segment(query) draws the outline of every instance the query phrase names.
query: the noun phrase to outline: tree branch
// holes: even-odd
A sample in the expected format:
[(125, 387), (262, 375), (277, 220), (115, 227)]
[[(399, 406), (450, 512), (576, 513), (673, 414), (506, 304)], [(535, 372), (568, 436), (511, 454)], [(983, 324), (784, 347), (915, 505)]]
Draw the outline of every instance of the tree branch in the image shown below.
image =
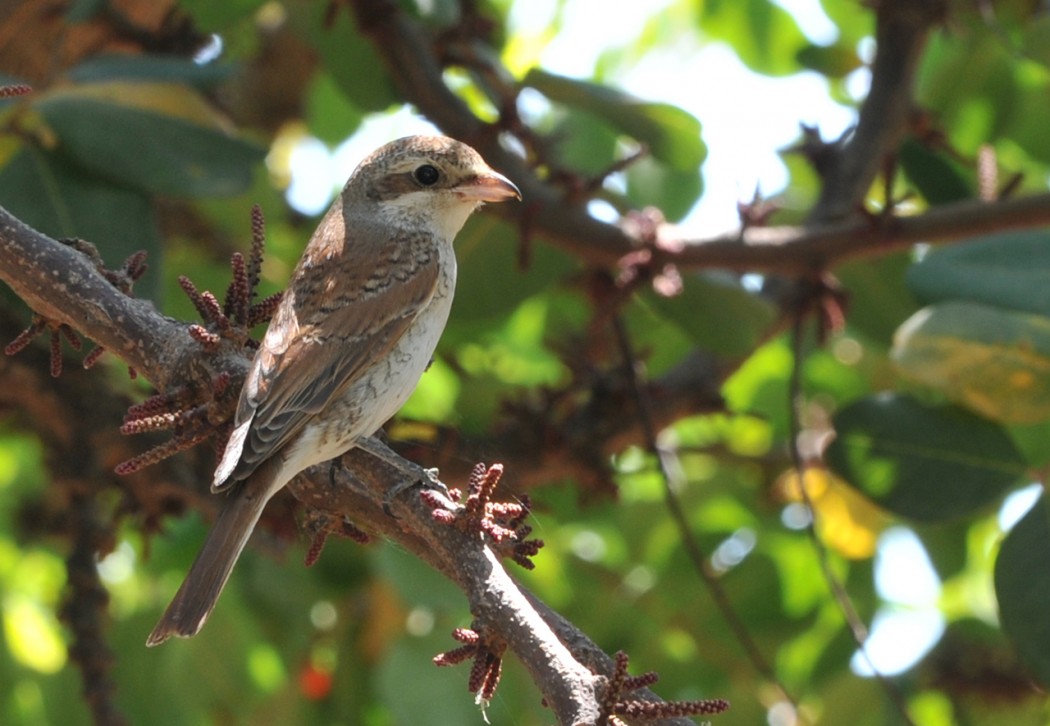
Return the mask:
[[(368, 447), (385, 449), (384, 460), (358, 448), (341, 457), (342, 469), (332, 478), (327, 464), (314, 467), (288, 485), (297, 498), (314, 507), (348, 516), (374, 533), (393, 540), (451, 579), (466, 594), (473, 617), (504, 637), (508, 647), (525, 666), (561, 725), (595, 723), (604, 681), (591, 670), (611, 675), (614, 661), (580, 631), (514, 582), (490, 547), (477, 537), (436, 521), (429, 506), (420, 497), (404, 494), (388, 504), (393, 517), (383, 512), (384, 502), (391, 488), (405, 482), (427, 482), (427, 472), (418, 465), (401, 458), (378, 442), (370, 442)], [(658, 722), (667, 726), (693, 726), (689, 719), (666, 719)], [(639, 694), (647, 700), (660, 700), (649, 690)]]
[(876, 4), (876, 41), (877, 53), (872, 69), (872, 83), (868, 94), (861, 107), (856, 128), (846, 143), (831, 157), (830, 166), (825, 172), (821, 196), (810, 215), (810, 222), (832, 221), (856, 215), (886, 155), (896, 148), (907, 127), (913, 108), (912, 96), (914, 75), (931, 28), (945, 16), (947, 10), (945, 0), (883, 0)]
[[(298, 477), (288, 488), (301, 501), (322, 510), (334, 512), (394, 540), (451, 579), (464, 591), (474, 616), (498, 632), (512, 652), (524, 662), (562, 724), (594, 722), (604, 681), (582, 663), (611, 674), (614, 664), (582, 632), (541, 605), (513, 582), (492, 550), (478, 538), (436, 521), (419, 497), (404, 497), (392, 503), (393, 518), (385, 512), (387, 493), (399, 482), (425, 481), (424, 469), (389, 452), (392, 463), (384, 462), (358, 448), (343, 457), (344, 469), (333, 488), (328, 465), (314, 467)], [(150, 302), (128, 297), (111, 284), (83, 253), (33, 230), (0, 208), (0, 277), (40, 314), (69, 325), (105, 345), (161, 388), (199, 379), (203, 374), (230, 365), (243, 376), (244, 356), (232, 349), (226, 354), (206, 354), (198, 343), (182, 332), (186, 326), (159, 314)], [(567, 644), (583, 649), (586, 661), (576, 657)], [(690, 724), (686, 719), (669, 719), (668, 724)], [(658, 700), (651, 692), (638, 697)], [(146, 511), (156, 514), (156, 503)]]
[[(869, 188), (883, 158), (903, 134), (912, 107), (911, 92), (915, 66), (931, 27), (943, 14), (943, 0), (887, 0), (879, 5), (879, 52), (873, 70), (872, 89), (861, 110), (857, 130), (833, 158), (821, 198), (804, 227), (755, 227), (706, 239), (688, 239), (673, 225), (662, 225), (653, 262), (672, 262), (682, 270), (721, 268), (739, 271), (798, 273), (829, 266), (853, 257), (883, 253), (919, 242), (951, 242), (994, 231), (1050, 225), (1050, 194), (990, 203), (973, 200), (942, 206), (918, 215), (878, 220), (860, 213), (860, 203)], [(495, 127), (485, 126), (445, 84), (434, 41), (422, 26), (389, 1), (354, 0), (353, 5), (361, 30), (369, 35), (403, 96), (446, 133), (473, 144), (491, 164), (515, 180), (526, 203), (492, 210), (589, 264), (612, 267), (643, 244), (618, 226), (597, 220), (587, 213), (585, 206), (539, 176), (520, 156), (502, 148)]]

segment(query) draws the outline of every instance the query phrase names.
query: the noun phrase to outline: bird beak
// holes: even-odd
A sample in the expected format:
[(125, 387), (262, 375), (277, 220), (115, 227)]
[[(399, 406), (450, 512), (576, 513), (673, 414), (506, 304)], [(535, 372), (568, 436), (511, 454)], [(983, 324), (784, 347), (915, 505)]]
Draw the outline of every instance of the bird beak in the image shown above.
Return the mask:
[(488, 170), (479, 174), (469, 181), (455, 187), (456, 194), (462, 199), (483, 202), (500, 202), (511, 198), (522, 199), (521, 194), (517, 186), (504, 176), (492, 170)]

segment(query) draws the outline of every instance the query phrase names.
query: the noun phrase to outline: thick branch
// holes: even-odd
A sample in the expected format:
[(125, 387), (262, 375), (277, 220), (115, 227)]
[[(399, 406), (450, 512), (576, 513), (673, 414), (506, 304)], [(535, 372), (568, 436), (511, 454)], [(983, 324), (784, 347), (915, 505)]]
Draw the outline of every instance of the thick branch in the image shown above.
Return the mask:
[[(427, 481), (424, 468), (400, 458), (396, 467), (358, 448), (341, 457), (343, 466), (332, 485), (328, 466), (313, 467), (289, 485), (297, 498), (320, 509), (337, 512), (396, 542), (451, 579), (465, 593), (474, 617), (503, 636), (510, 651), (523, 662), (561, 724), (594, 723), (597, 715), (601, 681), (589, 668), (608, 674), (612, 672), (612, 660), (580, 631), (545, 606), (515, 583), (491, 549), (482, 540), (433, 519), (429, 506), (410, 490), (390, 503), (393, 518), (382, 510), (392, 482)], [(694, 724), (689, 719), (669, 719), (659, 722), (668, 726)], [(657, 700), (651, 692), (642, 692), (639, 697)], [(370, 442), (370, 447), (385, 448), (377, 442)]]
[(939, 206), (919, 215), (889, 218), (860, 217), (832, 223), (795, 227), (758, 227), (705, 240), (686, 241), (680, 252), (662, 252), (665, 261), (674, 261), (681, 269), (725, 268), (739, 271), (798, 272), (831, 266), (851, 258), (885, 253), (921, 242), (940, 243), (959, 241), (985, 234), (1050, 225), (1050, 193), (989, 203), (975, 199)]
[(945, 0), (881, 0), (876, 8), (876, 35), (877, 55), (872, 68), (872, 81), (869, 93), (860, 110), (857, 126), (849, 141), (832, 157), (830, 167), (826, 172), (821, 196), (810, 216), (811, 221), (820, 222), (847, 218), (854, 215), (860, 207), (886, 155), (894, 150), (905, 132), (912, 109), (912, 95), (914, 74), (930, 31), (946, 12)]
[(29, 227), (0, 206), (0, 278), (37, 313), (49, 319), (64, 323), (110, 350), (162, 388), (172, 368), (164, 343), (179, 332), (180, 326), (174, 321), (159, 314), (151, 302), (126, 296), (107, 281), (87, 257), (70, 246), (61, 244)]

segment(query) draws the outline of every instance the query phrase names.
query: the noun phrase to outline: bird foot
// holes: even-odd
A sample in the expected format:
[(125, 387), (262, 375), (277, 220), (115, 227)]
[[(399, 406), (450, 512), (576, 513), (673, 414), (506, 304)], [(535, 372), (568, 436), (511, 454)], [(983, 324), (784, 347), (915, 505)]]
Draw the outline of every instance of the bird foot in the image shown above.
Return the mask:
[(404, 492), (417, 486), (423, 489), (437, 490), (448, 497), (449, 489), (439, 478), (439, 470), (435, 468), (423, 469), (424, 477), (416, 480), (405, 480), (390, 488), (384, 497), (383, 504), (383, 509), (386, 514), (392, 517), (396, 517), (391, 508), (394, 499)]

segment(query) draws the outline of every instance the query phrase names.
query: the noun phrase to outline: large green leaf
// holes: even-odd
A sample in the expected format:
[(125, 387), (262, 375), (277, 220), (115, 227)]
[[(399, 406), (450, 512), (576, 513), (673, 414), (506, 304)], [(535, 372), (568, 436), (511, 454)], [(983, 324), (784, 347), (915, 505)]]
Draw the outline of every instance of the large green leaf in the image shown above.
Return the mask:
[(616, 161), (617, 131), (601, 118), (569, 107), (562, 118), (558, 120), (550, 134), (553, 145), (553, 155), (560, 167), (578, 173), (588, 175), (597, 175), (606, 171)]
[(72, 68), (67, 75), (69, 80), (78, 83), (88, 83), (118, 79), (186, 83), (198, 87), (210, 87), (228, 79), (233, 72), (234, 66), (227, 63), (200, 64), (184, 58), (169, 56), (151, 56), (120, 54), (93, 56)]
[(109, 268), (117, 268), (130, 255), (140, 250), (147, 251), (149, 267), (144, 278), (136, 284), (135, 293), (142, 297), (156, 297), (162, 260), (160, 244), (150, 199), (141, 192), (110, 184), (94, 176), (85, 174), (60, 157), (28, 147), (17, 154), (0, 172), (0, 204), (27, 224), (55, 238), (79, 237), (96, 245)]
[(253, 169), (264, 157), (264, 149), (233, 136), (192, 88), (176, 84), (115, 81), (61, 89), (41, 96), (33, 105), (57, 137), (57, 150), (89, 172), (116, 184), (152, 193), (180, 196), (213, 196), (236, 194), (250, 185)]
[(589, 113), (647, 145), (655, 159), (676, 170), (696, 172), (706, 156), (706, 148), (701, 138), (701, 123), (687, 112), (671, 104), (648, 102), (603, 85), (556, 75), (537, 69), (532, 69), (523, 81), (525, 85), (536, 89), (552, 100)]
[(1015, 483), (1025, 470), (1025, 461), (1003, 429), (990, 422), (955, 406), (929, 407), (906, 395), (884, 394), (862, 399), (839, 411), (833, 419), (837, 436), (826, 452), (826, 461), (843, 479), (892, 512), (921, 521), (942, 521), (973, 514), (995, 502)]
[(908, 378), (939, 390), (950, 399), (994, 420), (1010, 424), (1031, 424), (1050, 419), (1050, 318), (967, 302), (947, 302), (924, 308), (902, 325), (895, 340), (892, 357), (899, 371)]
[(995, 565), (994, 576), (995, 590), (998, 601), (1001, 626), (1044, 686), (1050, 685), (1050, 608), (1046, 607), (1050, 599), (1050, 534), (1050, 515), (1044, 495), (1012, 529), (1003, 541)]
[(967, 243), (933, 250), (909, 270), (907, 276), (908, 286), (920, 300), (930, 303), (956, 299), (963, 299), (1050, 316), (1050, 237), (1050, 230), (1043, 229), (1001, 233), (985, 236)]

